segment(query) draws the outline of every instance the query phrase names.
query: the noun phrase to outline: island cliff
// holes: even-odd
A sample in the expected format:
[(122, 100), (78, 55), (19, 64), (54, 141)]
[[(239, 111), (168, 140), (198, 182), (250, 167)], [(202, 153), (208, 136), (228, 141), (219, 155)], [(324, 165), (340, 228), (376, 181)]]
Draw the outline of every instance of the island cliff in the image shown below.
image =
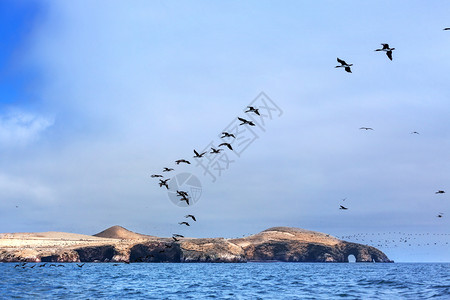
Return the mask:
[(262, 261), (305, 262), (348, 262), (348, 256), (353, 254), (356, 258), (356, 262), (392, 262), (384, 253), (373, 247), (344, 241), (323, 233), (296, 228), (286, 227), (273, 227), (251, 236), (236, 239), (214, 238), (180, 238), (178, 242), (170, 238), (163, 238), (135, 233), (119, 226), (113, 226), (93, 236), (56, 232), (0, 234), (0, 262), (9, 262), (27, 261), (34, 262), (239, 262)]

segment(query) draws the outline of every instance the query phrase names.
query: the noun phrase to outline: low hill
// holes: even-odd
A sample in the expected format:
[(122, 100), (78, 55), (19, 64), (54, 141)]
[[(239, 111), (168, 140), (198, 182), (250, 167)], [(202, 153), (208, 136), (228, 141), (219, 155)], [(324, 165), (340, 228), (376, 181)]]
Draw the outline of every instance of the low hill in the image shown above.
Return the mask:
[(152, 236), (150, 236), (137, 233), (131, 231), (126, 229), (123, 227), (117, 225), (109, 228), (99, 233), (93, 235), (93, 236), (98, 237), (116, 239), (142, 239), (155, 238)]

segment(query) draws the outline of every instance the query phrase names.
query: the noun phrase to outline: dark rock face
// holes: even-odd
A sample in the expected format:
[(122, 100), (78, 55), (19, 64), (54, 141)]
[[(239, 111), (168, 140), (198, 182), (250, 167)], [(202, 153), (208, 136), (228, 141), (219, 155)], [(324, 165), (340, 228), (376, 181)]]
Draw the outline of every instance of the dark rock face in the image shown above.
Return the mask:
[(179, 244), (172, 243), (167, 245), (171, 247), (166, 247), (166, 244), (161, 242), (157, 241), (150, 242), (139, 244), (134, 245), (130, 250), (129, 259), (130, 262), (181, 262), (181, 252)]
[(46, 256), (41, 256), (40, 261), (43, 262), (79, 262), (79, 256), (77, 252), (73, 251), (63, 251), (59, 253)]
[(344, 242), (335, 246), (330, 246), (318, 244), (312, 244), (293, 242), (288, 242), (270, 241), (256, 246), (252, 245), (244, 248), (246, 258), (251, 261), (253, 260), (258, 261), (273, 260), (287, 262), (348, 262), (348, 256), (353, 254), (356, 258), (356, 262), (391, 262), (384, 253), (373, 247), (357, 244)]
[(111, 245), (111, 246), (86, 247), (75, 249), (75, 250), (78, 254), (80, 263), (81, 262), (94, 262), (92, 261), (106, 262), (111, 261), (113, 257), (116, 253), (116, 251), (115, 247)]
[(205, 238), (203, 239), (189, 239), (182, 242), (180, 246), (182, 252), (181, 257), (181, 262), (246, 262), (245, 254), (242, 248), (222, 238), (209, 239)]
[(356, 262), (379, 262), (386, 263), (394, 261), (389, 260), (387, 256), (381, 251), (373, 247), (359, 244), (355, 243), (343, 242), (338, 247), (344, 257), (342, 261), (344, 262), (348, 262), (348, 255), (354, 255), (356, 259)]

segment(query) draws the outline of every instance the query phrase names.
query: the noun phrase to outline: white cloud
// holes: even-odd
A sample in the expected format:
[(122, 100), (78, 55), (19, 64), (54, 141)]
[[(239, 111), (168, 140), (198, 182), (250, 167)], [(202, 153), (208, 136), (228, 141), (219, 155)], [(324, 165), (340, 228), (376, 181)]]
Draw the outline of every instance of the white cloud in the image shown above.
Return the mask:
[(0, 144), (2, 148), (13, 146), (21, 146), (26, 145), (35, 141), (39, 138), (43, 131), (54, 124), (54, 119), (30, 113), (17, 111), (5, 114), (6, 115), (0, 115)]

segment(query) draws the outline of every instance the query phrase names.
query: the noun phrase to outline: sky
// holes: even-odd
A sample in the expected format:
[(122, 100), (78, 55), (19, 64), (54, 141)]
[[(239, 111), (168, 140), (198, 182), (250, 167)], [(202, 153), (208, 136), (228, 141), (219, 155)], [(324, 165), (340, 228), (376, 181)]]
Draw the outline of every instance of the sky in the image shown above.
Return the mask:
[[(24, 1), (0, 0), (0, 232), (25, 232), (58, 231), (94, 234), (114, 225), (120, 225), (135, 232), (166, 237), (174, 233), (195, 237), (237, 237), (256, 233), (274, 226), (290, 226), (323, 232), (340, 237), (358, 234), (379, 235), (384, 242), (378, 248), (396, 261), (413, 262), (449, 261), (450, 196), (450, 31), (441, 30), (449, 25), (450, 2), (443, 1), (128, 1)], [(271, 115), (262, 107), (264, 127), (239, 127), (256, 137), (239, 155), (228, 150), (221, 152), (234, 161), (214, 181), (195, 163), (193, 149), (202, 150), (212, 142), (217, 146), (222, 131), (240, 117), (262, 121), (244, 110), (251, 103), (261, 105), (261, 96), (279, 109)], [(201, 184), (201, 196), (195, 204), (188, 207), (175, 205), (164, 188), (150, 174), (163, 174), (168, 178), (183, 173), (192, 174)], [(392, 62), (381, 52), (374, 52), (384, 42), (395, 48)], [(351, 74), (336, 66), (336, 56), (353, 64)], [(189, 227), (178, 226), (186, 214), (194, 214), (198, 220)], [(410, 235), (413, 244), (398, 242), (406, 234)], [(175, 164), (176, 159), (189, 159), (192, 165)], [(161, 173), (163, 167), (175, 168), (171, 173)], [(434, 194), (439, 190), (449, 191), (445, 194)], [(368, 126), (375, 130), (359, 130)]]

